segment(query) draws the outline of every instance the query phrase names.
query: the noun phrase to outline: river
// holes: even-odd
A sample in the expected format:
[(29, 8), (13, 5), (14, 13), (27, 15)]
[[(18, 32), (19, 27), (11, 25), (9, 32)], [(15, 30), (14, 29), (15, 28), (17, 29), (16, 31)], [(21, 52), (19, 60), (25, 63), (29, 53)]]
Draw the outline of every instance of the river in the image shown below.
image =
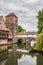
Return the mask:
[[(43, 54), (29, 54), (31, 53), (27, 54), (25, 54), (21, 53), (23, 54), (19, 53), (13, 53), (15, 52), (8, 54), (9, 55), (5, 58), (4, 58), (1, 59), (2, 56), (0, 56), (0, 65), (43, 65)], [(5, 57), (5, 55), (3, 56)]]

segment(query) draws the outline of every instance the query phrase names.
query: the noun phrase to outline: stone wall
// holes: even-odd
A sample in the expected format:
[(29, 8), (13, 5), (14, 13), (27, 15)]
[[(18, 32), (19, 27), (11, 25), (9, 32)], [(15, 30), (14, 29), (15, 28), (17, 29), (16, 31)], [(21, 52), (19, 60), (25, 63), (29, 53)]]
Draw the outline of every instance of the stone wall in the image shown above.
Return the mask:
[(0, 45), (3, 44), (7, 44), (7, 39), (0, 39)]
[(0, 39), (0, 50), (7, 50), (7, 44), (6, 46), (7, 42), (7, 39)]
[(17, 31), (18, 19), (15, 15), (14, 13), (12, 13), (8, 14), (5, 18), (6, 22), (5, 23), (7, 28), (10, 29), (10, 30), (12, 33), (13, 42), (16, 43), (17, 41), (16, 34), (17, 36)]

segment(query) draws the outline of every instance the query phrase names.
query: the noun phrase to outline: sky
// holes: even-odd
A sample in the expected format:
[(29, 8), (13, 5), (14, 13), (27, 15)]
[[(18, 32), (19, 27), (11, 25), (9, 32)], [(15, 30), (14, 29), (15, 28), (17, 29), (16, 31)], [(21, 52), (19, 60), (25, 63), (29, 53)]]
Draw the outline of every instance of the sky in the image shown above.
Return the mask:
[(15, 13), (18, 18), (18, 25), (20, 25), (27, 31), (37, 31), (38, 30), (37, 27), (37, 21), (38, 23), (37, 17), (38, 11), (42, 9), (43, 7), (43, 0), (0, 0), (0, 15), (6, 16), (7, 14), (11, 13)]

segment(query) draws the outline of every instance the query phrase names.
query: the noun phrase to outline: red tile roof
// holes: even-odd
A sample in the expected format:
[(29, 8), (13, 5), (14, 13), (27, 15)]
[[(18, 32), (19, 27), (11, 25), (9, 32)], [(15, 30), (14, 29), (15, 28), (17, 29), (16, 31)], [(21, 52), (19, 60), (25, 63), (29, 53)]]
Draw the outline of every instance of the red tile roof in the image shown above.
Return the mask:
[(7, 27), (1, 26), (0, 25), (0, 30), (10, 31), (8, 30), (10, 29), (5, 28)]
[(4, 19), (3, 16), (0, 16), (0, 20), (3, 20), (1, 19), (5, 20)]
[(38, 33), (33, 31), (31, 32), (19, 32), (18, 35), (36, 35)]
[(5, 17), (16, 16), (14, 17), (18, 18), (14, 13), (10, 13), (6, 16)]
[(32, 35), (36, 35), (38, 33), (33, 31), (31, 32), (27, 32), (26, 34)]
[(3, 16), (0, 16), (0, 18), (3, 18)]

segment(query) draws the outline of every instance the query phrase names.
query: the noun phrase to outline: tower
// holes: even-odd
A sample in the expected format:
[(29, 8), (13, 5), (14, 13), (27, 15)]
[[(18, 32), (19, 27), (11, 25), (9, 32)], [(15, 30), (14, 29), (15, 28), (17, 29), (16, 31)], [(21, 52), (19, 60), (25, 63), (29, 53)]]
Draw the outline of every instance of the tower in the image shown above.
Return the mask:
[(17, 29), (18, 21), (18, 17), (13, 13), (11, 13), (6, 16), (5, 17), (5, 22), (6, 26), (12, 33), (12, 39), (15, 44), (17, 41), (16, 34), (17, 36)]

